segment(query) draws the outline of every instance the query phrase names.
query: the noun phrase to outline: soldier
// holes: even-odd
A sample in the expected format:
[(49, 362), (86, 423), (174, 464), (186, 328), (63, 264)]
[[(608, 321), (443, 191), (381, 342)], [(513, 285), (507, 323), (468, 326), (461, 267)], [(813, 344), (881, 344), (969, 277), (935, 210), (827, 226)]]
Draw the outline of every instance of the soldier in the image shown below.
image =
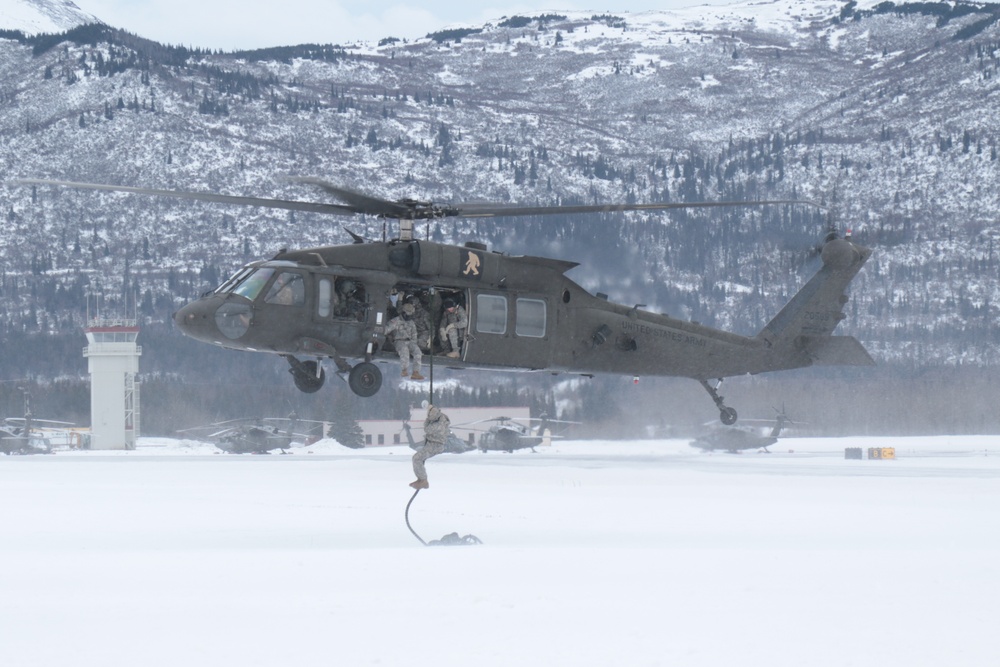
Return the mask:
[(424, 425), (424, 446), (415, 452), (412, 458), (413, 468), (417, 479), (408, 485), (417, 490), (429, 488), (425, 466), (426, 460), (441, 453), (445, 450), (445, 444), (450, 432), (450, 420), (440, 409), (433, 405), (428, 405), (428, 410)]
[(302, 279), (298, 274), (287, 272), (282, 272), (275, 281), (270, 290), (265, 300), (268, 303), (282, 305), (301, 305), (304, 301), (304, 289)]
[[(385, 331), (386, 335), (393, 335), (393, 344), (401, 362), (401, 376), (417, 380), (425, 380), (421, 373), (422, 353), (417, 343), (417, 329), (413, 319), (414, 309), (411, 304), (404, 304), (401, 309), (401, 314), (389, 321)], [(413, 361), (413, 374), (409, 373), (411, 354)]]
[(450, 358), (458, 358), (460, 354), (460, 339), (468, 323), (467, 315), (463, 307), (449, 298), (443, 303), (444, 311), (439, 332), (442, 345), (447, 338), (450, 345), (450, 351), (445, 355)]
[(363, 309), (358, 285), (352, 279), (346, 278), (339, 281), (337, 289), (338, 295), (338, 301), (334, 311), (335, 316), (361, 320), (363, 315)]
[(425, 353), (431, 353), (431, 321), (430, 314), (416, 294), (411, 294), (406, 298), (405, 303), (414, 307), (413, 319), (417, 330), (417, 342), (421, 350)]

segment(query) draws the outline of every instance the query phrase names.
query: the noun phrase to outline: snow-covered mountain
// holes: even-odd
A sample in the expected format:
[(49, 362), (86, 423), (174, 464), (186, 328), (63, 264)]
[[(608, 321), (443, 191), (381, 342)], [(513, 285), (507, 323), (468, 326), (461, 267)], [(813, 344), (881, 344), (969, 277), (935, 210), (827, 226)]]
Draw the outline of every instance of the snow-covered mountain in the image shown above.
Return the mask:
[(70, 0), (6, 0), (0, 7), (0, 29), (20, 31), (27, 35), (34, 35), (40, 33), (60, 33), (88, 23), (101, 23), (100, 19), (84, 11)]
[[(315, 176), (388, 198), (515, 202), (796, 198), (825, 203), (832, 215), (806, 206), (711, 214), (637, 215), (574, 221), (449, 222), (419, 230), (437, 239), (482, 239), (501, 251), (570, 258), (584, 263), (570, 275), (593, 291), (743, 333), (757, 331), (808, 276), (812, 247), (831, 223), (877, 249), (856, 283), (842, 332), (857, 335), (882, 363), (992, 365), (999, 349), (998, 230), (1000, 6), (982, 3), (916, 3), (773, 0), (640, 14), (556, 12), (507, 17), (482, 26), (446, 29), (410, 43), (396, 40), (351, 47), (306, 45), (227, 54), (168, 47), (104, 26), (77, 27), (57, 39), (13, 35), (0, 41), (0, 157), (6, 177), (43, 177), (305, 199), (317, 194), (280, 179), (287, 174)], [(9, 331), (76, 331), (88, 292), (139, 294), (142, 313), (154, 322), (244, 261), (288, 247), (347, 242), (339, 220), (123, 195), (10, 187), (0, 191), (3, 322)], [(379, 220), (351, 220), (348, 225), (375, 238), (382, 233)], [(73, 5), (19, 0), (13, 7), (59, 8)]]

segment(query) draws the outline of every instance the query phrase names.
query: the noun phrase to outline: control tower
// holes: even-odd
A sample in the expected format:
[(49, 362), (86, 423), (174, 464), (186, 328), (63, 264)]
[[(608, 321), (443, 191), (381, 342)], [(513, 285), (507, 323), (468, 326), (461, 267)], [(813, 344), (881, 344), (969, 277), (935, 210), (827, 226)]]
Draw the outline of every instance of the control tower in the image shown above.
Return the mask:
[(84, 330), (89, 344), (84, 349), (84, 356), (88, 358), (88, 369), (91, 376), (91, 449), (111, 450), (118, 449), (134, 449), (139, 432), (140, 403), (139, 399), (138, 364), (141, 348), (135, 343), (140, 329), (135, 320), (97, 318), (92, 320)]

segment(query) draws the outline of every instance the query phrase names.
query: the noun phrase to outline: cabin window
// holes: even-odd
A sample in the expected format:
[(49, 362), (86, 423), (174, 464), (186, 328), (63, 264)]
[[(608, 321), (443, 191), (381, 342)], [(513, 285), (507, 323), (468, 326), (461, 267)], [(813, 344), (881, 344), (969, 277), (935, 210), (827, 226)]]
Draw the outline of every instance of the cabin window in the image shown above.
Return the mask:
[(255, 300), (267, 282), (273, 275), (275, 270), (272, 268), (263, 268), (257, 270), (242, 281), (233, 291), (233, 293), (244, 297), (251, 301)]
[(507, 315), (507, 302), (506, 297), (502, 296), (483, 294), (478, 294), (476, 298), (476, 331), (480, 333), (501, 334), (506, 333)]
[(330, 317), (331, 311), (332, 281), (328, 278), (321, 278), (318, 282), (317, 315), (323, 318)]
[(546, 305), (545, 301), (537, 299), (517, 298), (516, 303), (516, 315), (515, 332), (517, 336), (532, 337), (544, 337), (546, 332)]
[(281, 272), (273, 283), (265, 298), (266, 303), (279, 305), (302, 306), (305, 302), (305, 287), (303, 278), (300, 274), (291, 272)]

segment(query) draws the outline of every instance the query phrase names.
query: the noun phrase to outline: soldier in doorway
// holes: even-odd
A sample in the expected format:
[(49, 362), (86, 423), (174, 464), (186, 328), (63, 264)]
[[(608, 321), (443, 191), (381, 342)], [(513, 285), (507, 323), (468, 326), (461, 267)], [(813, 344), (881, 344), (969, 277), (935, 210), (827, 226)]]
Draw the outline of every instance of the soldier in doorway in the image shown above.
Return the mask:
[(425, 353), (431, 353), (431, 319), (430, 314), (423, 304), (420, 298), (415, 294), (411, 294), (405, 298), (405, 304), (413, 306), (413, 318), (417, 331), (417, 342), (421, 350)]
[[(412, 304), (404, 304), (399, 315), (390, 320), (385, 331), (386, 335), (393, 335), (393, 344), (401, 362), (401, 376), (417, 380), (425, 380), (424, 376), (421, 374), (422, 352), (417, 343), (417, 327), (413, 320), (414, 310)], [(411, 356), (413, 361), (413, 374), (409, 372)]]
[(439, 334), (443, 346), (446, 339), (451, 347), (446, 356), (450, 358), (458, 358), (460, 354), (460, 346), (468, 321), (465, 309), (452, 299), (446, 299), (443, 305), (444, 309)]

